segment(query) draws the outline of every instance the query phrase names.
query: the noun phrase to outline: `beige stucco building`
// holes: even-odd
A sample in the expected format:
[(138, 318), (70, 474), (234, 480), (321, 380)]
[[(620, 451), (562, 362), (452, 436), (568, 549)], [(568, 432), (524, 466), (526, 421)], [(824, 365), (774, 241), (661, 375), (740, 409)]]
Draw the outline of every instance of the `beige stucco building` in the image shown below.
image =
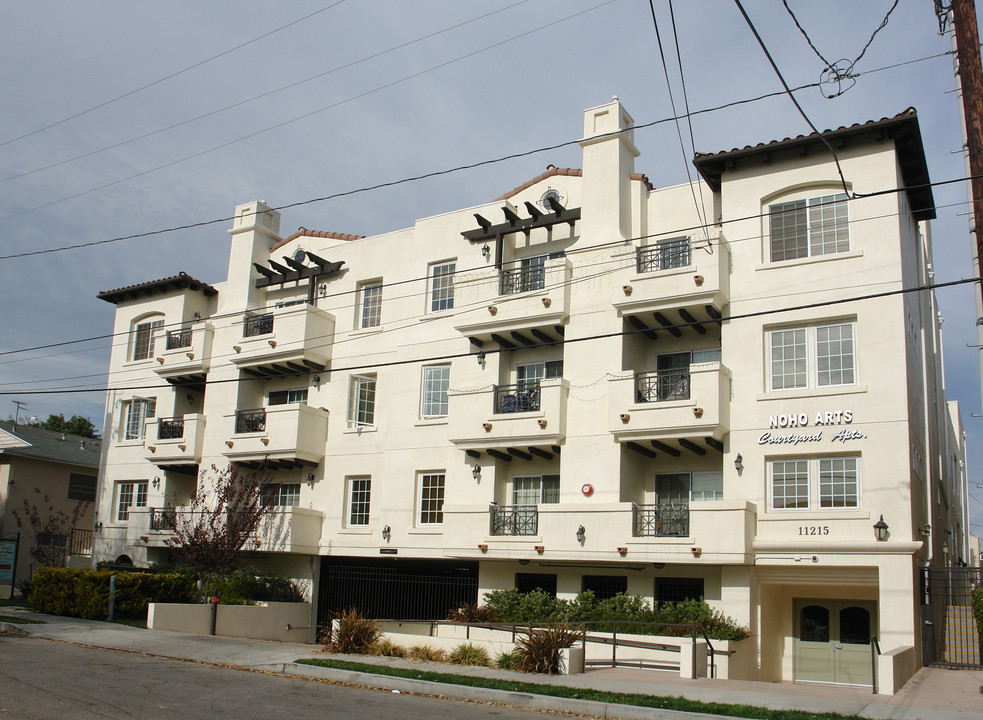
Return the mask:
[(233, 463), (269, 469), (268, 501), (282, 507), (282, 532), (255, 540), (253, 561), (308, 582), (322, 612), (355, 603), (385, 617), (440, 617), (453, 602), (503, 587), (540, 588), (569, 598), (588, 588), (603, 596), (626, 590), (657, 602), (699, 596), (751, 628), (746, 677), (870, 684), (871, 637), (878, 638), (885, 685), (897, 685), (920, 665), (924, 629), (918, 568), (968, 559), (963, 436), (957, 409), (945, 401), (938, 310), (932, 291), (913, 289), (931, 282), (933, 200), (915, 111), (826, 133), (843, 173), (817, 135), (698, 156), (699, 183), (656, 189), (637, 171), (632, 118), (616, 100), (585, 112), (582, 170), (555, 168), (488, 203), (419, 220), (410, 228), (368, 238), (321, 231), (280, 232), (280, 214), (259, 201), (236, 208), (227, 279), (211, 287), (184, 274), (100, 294), (117, 307), (95, 554), (147, 562), (166, 560), (174, 510), (188, 504), (201, 469)]

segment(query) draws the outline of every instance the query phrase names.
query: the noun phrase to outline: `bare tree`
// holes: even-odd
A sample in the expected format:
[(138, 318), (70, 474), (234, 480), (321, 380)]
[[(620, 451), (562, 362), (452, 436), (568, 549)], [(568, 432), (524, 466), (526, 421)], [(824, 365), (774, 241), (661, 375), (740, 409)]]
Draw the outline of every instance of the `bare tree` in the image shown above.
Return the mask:
[(200, 578), (231, 572), (241, 563), (241, 552), (276, 508), (263, 502), (262, 485), (266, 475), (262, 468), (255, 471), (245, 471), (233, 463), (222, 470), (213, 465), (210, 471), (202, 472), (189, 510), (176, 515), (175, 536), (169, 543), (189, 566), (193, 568)]
[(29, 555), (32, 559), (32, 570), (36, 567), (59, 567), (65, 564), (69, 542), (73, 531), (80, 518), (87, 510), (89, 503), (85, 501), (78, 501), (69, 513), (55, 507), (48, 494), (42, 494), (40, 488), (34, 488), (35, 502), (31, 503), (28, 499), (24, 498), (22, 512), (14, 509), (12, 513), (19, 529), (24, 531), (27, 537)]

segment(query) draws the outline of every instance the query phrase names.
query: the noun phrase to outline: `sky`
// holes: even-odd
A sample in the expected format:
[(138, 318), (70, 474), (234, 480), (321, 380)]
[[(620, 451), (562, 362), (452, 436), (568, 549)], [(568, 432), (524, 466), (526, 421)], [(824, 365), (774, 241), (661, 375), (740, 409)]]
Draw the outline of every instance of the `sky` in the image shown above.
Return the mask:
[[(342, 194), (282, 210), (283, 235), (301, 227), (367, 236), (411, 226), (416, 219), (486, 202), (544, 171), (548, 165), (579, 168), (583, 110), (619, 97), (638, 125), (673, 117), (672, 105), (648, 0), (414, 0), (301, 0), (279, 3), (172, 0), (165, 6), (109, 0), (79, 3), (38, 0), (5, 4), (0, 42), (0, 256), (93, 243), (88, 247), (0, 260), (0, 300), (4, 308), (0, 348), (0, 418), (15, 413), (14, 400), (27, 404), (20, 417), (80, 414), (102, 425), (103, 392), (33, 394), (27, 391), (104, 388), (115, 307), (97, 299), (97, 292), (185, 272), (208, 283), (222, 282), (227, 270), (230, 217), (236, 205), (259, 198), (276, 207)], [(932, 0), (902, 0), (854, 67), (853, 85), (832, 100), (814, 86), (794, 93), (813, 125), (822, 130), (894, 115), (911, 106), (917, 108), (931, 179), (938, 182), (966, 176), (949, 33), (941, 36)], [(668, 0), (653, 0), (677, 113), (685, 111), (675, 37), (690, 111), (705, 110), (781, 91), (781, 84), (733, 0), (676, 0), (671, 15)], [(856, 60), (892, 5), (892, 0), (786, 0), (818, 52), (811, 49), (780, 0), (743, 0), (746, 10), (786, 80), (794, 88), (819, 82), (825, 62)], [(947, 395), (960, 403), (968, 441), (973, 532), (983, 535), (983, 442), (973, 284), (938, 290), (942, 311)], [(808, 133), (811, 129), (785, 94), (692, 116), (693, 145), (698, 152), (711, 152)], [(965, 183), (935, 187), (938, 218), (932, 225), (937, 283), (972, 277)], [(696, 178), (686, 123), (684, 152), (671, 121), (635, 132), (637, 167), (659, 188)], [(564, 147), (376, 190), (351, 191), (570, 142)], [(200, 223), (198, 227), (115, 241), (119, 238)], [(85, 340), (26, 352), (28, 348)]]

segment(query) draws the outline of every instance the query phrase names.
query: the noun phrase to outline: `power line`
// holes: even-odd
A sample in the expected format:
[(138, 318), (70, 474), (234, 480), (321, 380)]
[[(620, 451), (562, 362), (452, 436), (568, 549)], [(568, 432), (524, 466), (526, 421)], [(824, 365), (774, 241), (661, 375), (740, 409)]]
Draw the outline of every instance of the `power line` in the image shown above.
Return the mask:
[(27, 133), (0, 143), (0, 147), (19, 141), (83, 116), (176, 77), (282, 31), (341, 4), (347, 0), (338, 0), (336, 2), (273, 30), (198, 62), (113, 98)]

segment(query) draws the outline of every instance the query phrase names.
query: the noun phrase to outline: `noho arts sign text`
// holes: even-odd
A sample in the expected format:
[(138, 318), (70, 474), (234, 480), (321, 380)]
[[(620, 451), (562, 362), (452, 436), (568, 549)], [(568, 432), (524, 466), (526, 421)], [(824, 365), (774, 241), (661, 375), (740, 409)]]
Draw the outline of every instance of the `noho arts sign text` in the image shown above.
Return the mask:
[[(758, 444), (793, 444), (822, 442), (825, 427), (847, 425), (853, 422), (853, 410), (818, 411), (812, 418), (808, 413), (777, 414), (769, 416), (769, 430), (761, 434), (758, 439)], [(833, 442), (845, 442), (851, 440), (864, 439), (868, 436), (861, 431), (842, 427), (829, 438)], [(770, 431), (776, 429), (810, 427), (810, 420), (816, 429), (810, 432), (777, 434)]]

